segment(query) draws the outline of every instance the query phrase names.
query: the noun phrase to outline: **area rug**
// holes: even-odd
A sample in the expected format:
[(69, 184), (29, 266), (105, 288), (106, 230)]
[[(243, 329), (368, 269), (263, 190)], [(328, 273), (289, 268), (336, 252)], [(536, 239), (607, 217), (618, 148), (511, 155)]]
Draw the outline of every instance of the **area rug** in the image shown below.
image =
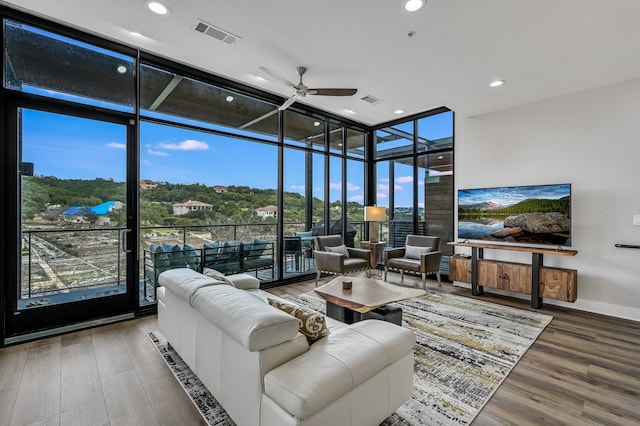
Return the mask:
[[(413, 396), (381, 425), (387, 426), (424, 425), (469, 425), (512, 369), (553, 318), (549, 315), (513, 308), (466, 297), (428, 290), (427, 295), (393, 304), (403, 309), (403, 326), (412, 330), (416, 336)], [(222, 408), (173, 350), (167, 346), (163, 336), (158, 332), (152, 332), (150, 337), (209, 425), (234, 425)], [(294, 302), (324, 312), (325, 304), (314, 293), (288, 297)]]

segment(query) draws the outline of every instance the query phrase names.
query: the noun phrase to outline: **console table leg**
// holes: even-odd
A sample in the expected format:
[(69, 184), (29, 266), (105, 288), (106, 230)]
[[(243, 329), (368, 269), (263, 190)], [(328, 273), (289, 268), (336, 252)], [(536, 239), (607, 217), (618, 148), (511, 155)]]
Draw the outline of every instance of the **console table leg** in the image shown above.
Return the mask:
[(532, 284), (531, 295), (531, 308), (538, 309), (542, 308), (543, 302), (540, 296), (540, 287), (539, 270), (542, 265), (543, 267), (543, 255), (540, 253), (532, 253), (532, 279), (531, 286)]
[(471, 272), (472, 295), (477, 296), (483, 295), (483, 286), (478, 286), (478, 266), (477, 261), (479, 257), (482, 258), (483, 254), (483, 249), (481, 248), (472, 247)]

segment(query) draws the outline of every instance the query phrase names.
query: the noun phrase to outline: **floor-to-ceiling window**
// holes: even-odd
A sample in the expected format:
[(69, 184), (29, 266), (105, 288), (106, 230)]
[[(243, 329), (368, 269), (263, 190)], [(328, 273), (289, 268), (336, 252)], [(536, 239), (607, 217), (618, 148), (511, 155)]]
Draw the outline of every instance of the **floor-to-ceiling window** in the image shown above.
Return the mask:
[[(14, 298), (7, 306), (43, 309), (58, 305), (50, 295), (33, 291), (68, 281), (86, 291), (103, 287), (104, 277), (111, 277), (115, 288), (95, 292), (110, 297), (124, 294), (124, 307), (110, 302), (111, 314), (153, 308), (157, 272), (146, 270), (150, 250), (183, 248), (198, 257), (197, 267), (215, 266), (224, 259), (225, 244), (255, 262), (239, 263), (269, 286), (314, 271), (312, 236), (343, 233), (346, 244), (357, 246), (366, 236), (363, 215), (365, 203), (376, 203), (373, 186), (383, 187), (385, 183), (366, 182), (376, 159), (379, 178), (387, 173), (387, 206), (409, 207), (388, 184), (416, 174), (403, 168), (421, 165), (432, 176), (435, 162), (431, 150), (421, 151), (413, 130), (400, 123), (377, 129), (378, 142), (374, 157), (369, 158), (372, 129), (358, 123), (293, 104), (285, 111), (278, 110), (281, 98), (55, 24), (30, 17), (28, 26), (16, 19), (4, 20), (4, 137), (2, 172), (3, 183), (4, 227), (6, 252), (12, 252), (3, 275), (4, 294)], [(91, 278), (80, 273), (69, 274), (58, 261), (69, 256), (93, 271)], [(43, 167), (49, 162), (73, 160), (64, 150), (83, 157), (62, 171)], [(58, 240), (52, 250), (52, 239), (37, 232), (62, 232), (75, 231), (73, 242)], [(284, 237), (301, 237), (302, 251), (290, 256), (284, 245)], [(85, 308), (68, 310), (76, 321), (82, 321), (81, 310), (108, 317), (110, 312)], [(51, 316), (42, 316), (44, 328), (55, 326)], [(413, 203), (422, 203), (421, 195), (414, 186)], [(35, 325), (12, 329), (7, 333), (20, 333)], [(410, 153), (398, 152), (413, 144), (416, 148)], [(203, 252), (205, 245), (215, 253), (208, 257)], [(72, 321), (61, 314), (59, 323)], [(429, 204), (428, 192), (424, 192), (424, 204)], [(184, 264), (194, 267), (191, 257)], [(3, 320), (14, 311), (4, 311)], [(102, 297), (85, 297), (85, 302)], [(429, 165), (417, 158), (427, 157)], [(384, 206), (383, 195), (376, 200)]]
[[(135, 232), (133, 193), (127, 183), (132, 177), (134, 131), (130, 122), (134, 101), (133, 56), (82, 42), (76, 39), (11, 20), (4, 20), (4, 108), (6, 116), (3, 150), (5, 154), (3, 204), (10, 225), (5, 232), (6, 261), (4, 265), (5, 335), (19, 335), (74, 322), (91, 321), (106, 316), (133, 312), (138, 294), (132, 267), (136, 261), (130, 250)], [(41, 65), (46, 62), (55, 65), (47, 68)]]
[(376, 200), (378, 204), (389, 208), (388, 224), (383, 225), (382, 234), (391, 247), (403, 246), (407, 234), (437, 235), (441, 237), (441, 249), (445, 254), (442, 271), (446, 273), (448, 265), (448, 255), (452, 253), (451, 248), (445, 243), (453, 239), (453, 113), (444, 108), (414, 119), (402, 121), (381, 127), (375, 131), (375, 166)]

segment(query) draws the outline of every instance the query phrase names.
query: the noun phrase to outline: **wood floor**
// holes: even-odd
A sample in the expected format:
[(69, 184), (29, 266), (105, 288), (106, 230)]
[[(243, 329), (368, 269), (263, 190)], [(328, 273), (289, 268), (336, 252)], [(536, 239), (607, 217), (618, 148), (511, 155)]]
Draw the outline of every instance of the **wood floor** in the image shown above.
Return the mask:
[[(151, 316), (11, 347), (0, 349), (0, 425), (82, 425), (205, 425), (200, 416), (147, 337), (148, 332), (156, 329), (156, 316)], [(472, 425), (640, 425), (640, 323), (545, 305), (543, 312), (555, 316), (551, 323), (516, 366), (474, 421)], [(280, 295), (306, 293), (314, 288), (313, 280), (271, 290)], [(482, 299), (529, 310), (527, 301), (486, 294)], [(470, 290), (444, 283), (440, 290), (432, 280), (427, 285), (433, 289), (470, 296)], [(412, 277), (405, 277), (405, 283), (418, 282)]]

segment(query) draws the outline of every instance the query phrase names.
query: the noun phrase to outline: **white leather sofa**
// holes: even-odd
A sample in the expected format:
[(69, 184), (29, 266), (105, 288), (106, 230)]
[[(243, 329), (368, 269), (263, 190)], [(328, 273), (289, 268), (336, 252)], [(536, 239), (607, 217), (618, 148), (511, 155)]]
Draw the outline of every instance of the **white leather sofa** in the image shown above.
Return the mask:
[(410, 397), (413, 389), (413, 347), (416, 339), (411, 331), (390, 323), (376, 320), (367, 320), (347, 326), (327, 317), (329, 334), (311, 345), (298, 330), (298, 320), (265, 302), (266, 298), (278, 298), (259, 289), (259, 281), (249, 275), (241, 274), (228, 276), (236, 288), (186, 268), (166, 271), (159, 276), (158, 303), (158, 326), (169, 342), (239, 426), (333, 425), (378, 425)]

